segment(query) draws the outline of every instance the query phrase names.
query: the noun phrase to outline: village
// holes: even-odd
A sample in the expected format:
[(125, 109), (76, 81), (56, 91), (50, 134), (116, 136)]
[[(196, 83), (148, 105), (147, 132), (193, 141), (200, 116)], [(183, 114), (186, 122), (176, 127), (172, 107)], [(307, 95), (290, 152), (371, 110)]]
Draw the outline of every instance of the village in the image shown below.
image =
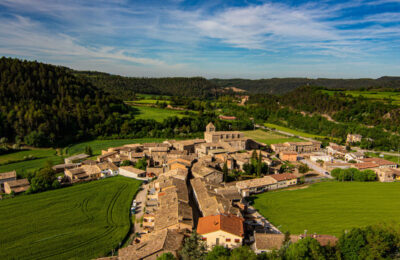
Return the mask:
[[(253, 208), (247, 198), (254, 194), (285, 188), (332, 177), (329, 173), (335, 169), (355, 168), (359, 170), (371, 169), (375, 172), (379, 181), (386, 182), (399, 180), (400, 172), (397, 168), (397, 164), (380, 158), (365, 158), (361, 152), (348, 151), (345, 147), (332, 143), (322, 150), (320, 141), (291, 142), (272, 144), (269, 148), (264, 144), (245, 137), (243, 133), (236, 131), (218, 131), (213, 124), (209, 122), (204, 133), (204, 139), (182, 140), (169, 140), (159, 143), (130, 144), (105, 150), (94, 160), (88, 160), (89, 155), (81, 154), (66, 158), (64, 164), (52, 166), (55, 171), (64, 172), (64, 176), (59, 178), (59, 182), (72, 184), (120, 175), (142, 181), (142, 186), (135, 199), (132, 203), (131, 212), (136, 218), (134, 229), (135, 236), (130, 245), (118, 251), (118, 259), (155, 259), (167, 251), (177, 256), (185, 237), (195, 230), (211, 250), (216, 244), (232, 248), (248, 244), (257, 253), (268, 252), (281, 248), (286, 236)], [(0, 174), (0, 182), (5, 193), (22, 193), (30, 187), (27, 179), (16, 179), (16, 171)], [(250, 178), (227, 181), (227, 172), (243, 170), (254, 159), (267, 166), (267, 172)], [(308, 236), (315, 238), (322, 245), (335, 245), (338, 239), (334, 236), (321, 234), (308, 234), (305, 230), (304, 234), (292, 234), (289, 239), (294, 242)], [(357, 141), (360, 136), (348, 135), (349, 143)], [(300, 166), (308, 168), (305, 172), (299, 171)], [(141, 169), (136, 166), (140, 163), (145, 166)], [(292, 165), (286, 168), (281, 165)]]

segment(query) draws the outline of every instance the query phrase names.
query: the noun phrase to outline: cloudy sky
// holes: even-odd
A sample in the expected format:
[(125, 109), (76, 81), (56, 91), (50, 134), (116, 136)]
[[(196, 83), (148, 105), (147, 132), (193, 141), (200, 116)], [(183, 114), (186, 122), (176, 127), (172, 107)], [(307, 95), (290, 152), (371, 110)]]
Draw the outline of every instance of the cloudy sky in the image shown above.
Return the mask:
[(212, 0), (208, 1), (152, 0), (135, 1), (129, 0), (0, 0), (0, 56), (14, 57), (67, 66), (75, 69), (94, 70), (129, 76), (196, 76), (228, 78), (317, 77), (347, 78), (368, 77), (379, 77), (385, 75), (400, 75), (400, 0), (362, 0), (346, 1), (334, 0), (306, 1), (302, 0), (266, 1), (226, 1)]

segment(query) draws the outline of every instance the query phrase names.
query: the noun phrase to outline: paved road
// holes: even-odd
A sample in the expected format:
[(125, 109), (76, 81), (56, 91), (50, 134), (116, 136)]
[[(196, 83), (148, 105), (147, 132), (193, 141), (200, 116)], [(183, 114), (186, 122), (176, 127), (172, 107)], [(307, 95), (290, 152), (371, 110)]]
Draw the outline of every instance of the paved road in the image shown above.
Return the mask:
[(322, 176), (326, 177), (327, 178), (333, 179), (334, 178), (330, 175), (325, 174), (326, 170), (321, 167), (317, 164), (309, 160), (303, 159), (301, 159), (300, 162), (307, 164), (309, 167), (318, 173)]
[(252, 206), (248, 206), (247, 211), (248, 213), (253, 214), (256, 218), (258, 222), (261, 222), (264, 227), (265, 231), (269, 233), (281, 234), (282, 232), (265, 218), (254, 208)]

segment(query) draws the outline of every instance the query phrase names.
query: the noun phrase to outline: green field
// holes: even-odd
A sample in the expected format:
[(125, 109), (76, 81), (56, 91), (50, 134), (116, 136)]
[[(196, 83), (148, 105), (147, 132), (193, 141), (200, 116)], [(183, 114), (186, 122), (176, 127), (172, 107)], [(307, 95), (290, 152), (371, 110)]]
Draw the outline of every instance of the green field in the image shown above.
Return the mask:
[[(362, 95), (365, 98), (377, 101), (384, 101), (384, 103), (387, 99), (391, 99), (393, 100), (393, 104), (400, 105), (400, 92), (380, 91), (363, 91), (351, 90), (347, 90), (345, 91), (340, 91), (340, 92), (353, 97), (357, 97)], [(326, 93), (330, 95), (333, 95), (339, 91), (326, 90), (322, 90), (323, 93)]]
[(265, 131), (258, 129), (259, 130), (244, 131), (245, 136), (247, 137), (266, 144), (271, 144), (289, 142), (296, 142), (303, 141), (302, 139), (294, 137), (290, 137), (277, 133), (270, 131)]
[(169, 117), (172, 117), (176, 116), (180, 118), (182, 118), (186, 116), (182, 111), (167, 109), (143, 106), (133, 106), (137, 109), (139, 113), (134, 117), (137, 119), (153, 119), (159, 122), (161, 122)]
[(139, 181), (123, 177), (114, 177), (106, 179), (32, 195), (22, 195), (12, 199), (0, 201), (0, 248), (0, 259), (91, 259), (106, 255), (119, 245), (126, 237), (130, 228), (130, 220), (129, 211), (132, 200), (140, 185)]
[(287, 132), (300, 137), (313, 138), (318, 138), (323, 139), (328, 137), (324, 136), (312, 134), (307, 133), (291, 129), (292, 128), (289, 128), (274, 124), (270, 123), (264, 123), (264, 127), (265, 126), (269, 128), (273, 128), (282, 131)]
[[(64, 158), (56, 155), (56, 150), (52, 149), (33, 149), (31, 150), (25, 150), (3, 155), (0, 155), (0, 163), (2, 164), (0, 167), (0, 172), (6, 172), (16, 170), (20, 174), (32, 172), (43, 167), (47, 161), (51, 161), (54, 164), (62, 163)], [(30, 155), (36, 158), (32, 160), (22, 161), (25, 157)], [(7, 163), (11, 161), (17, 161), (19, 162)]]
[(268, 192), (255, 196), (254, 206), (258, 211), (282, 231), (289, 231), (293, 234), (298, 234), (302, 233), (306, 230), (311, 233), (339, 235), (345, 230), (349, 230), (354, 227), (360, 227), (382, 222), (400, 222), (400, 200), (395, 199), (400, 196), (400, 183), (360, 182), (326, 182), (322, 183), (318, 183), (304, 189)]

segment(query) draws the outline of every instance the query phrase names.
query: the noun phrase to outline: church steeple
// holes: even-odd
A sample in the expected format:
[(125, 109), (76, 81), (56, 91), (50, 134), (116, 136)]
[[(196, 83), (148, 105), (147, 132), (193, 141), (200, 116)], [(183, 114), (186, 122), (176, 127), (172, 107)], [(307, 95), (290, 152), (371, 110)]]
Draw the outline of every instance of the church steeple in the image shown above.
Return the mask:
[(206, 132), (215, 132), (216, 131), (215, 127), (211, 121), (206, 127)]

